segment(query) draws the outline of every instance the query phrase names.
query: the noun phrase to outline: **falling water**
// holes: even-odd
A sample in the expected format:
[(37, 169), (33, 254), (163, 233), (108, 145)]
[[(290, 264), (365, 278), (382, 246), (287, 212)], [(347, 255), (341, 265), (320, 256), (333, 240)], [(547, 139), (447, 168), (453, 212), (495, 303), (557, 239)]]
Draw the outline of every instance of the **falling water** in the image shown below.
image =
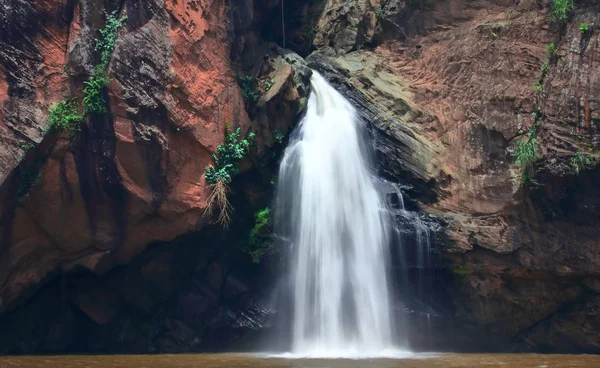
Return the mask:
[(386, 273), (388, 228), (388, 215), (375, 186), (362, 140), (362, 124), (351, 104), (316, 72), (311, 77), (312, 90), (306, 114), (284, 155), (279, 174), (277, 233), (290, 241), (293, 247), (291, 253), (293, 298), (292, 353), (307, 356), (379, 356), (392, 349), (392, 325)]

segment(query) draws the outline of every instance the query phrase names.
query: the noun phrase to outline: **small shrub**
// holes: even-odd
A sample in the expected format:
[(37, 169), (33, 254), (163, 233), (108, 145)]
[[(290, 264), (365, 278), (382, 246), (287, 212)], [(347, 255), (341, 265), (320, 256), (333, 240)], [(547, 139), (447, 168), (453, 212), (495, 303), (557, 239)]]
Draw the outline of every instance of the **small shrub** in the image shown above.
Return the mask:
[(376, 16), (379, 18), (383, 17), (385, 12), (383, 8), (378, 8), (376, 11)]
[(587, 33), (589, 30), (589, 28), (587, 24), (585, 23), (581, 23), (579, 27), (579, 28), (582, 34), (583, 33)]
[(211, 216), (215, 207), (219, 209), (218, 223), (225, 227), (229, 224), (231, 218), (230, 214), (233, 209), (227, 198), (227, 194), (229, 190), (228, 184), (232, 181), (232, 177), (238, 170), (237, 166), (247, 152), (254, 138), (254, 133), (249, 133), (246, 139), (240, 139), (241, 132), (241, 128), (237, 128), (234, 132), (229, 132), (228, 128), (225, 129), (225, 143), (218, 146), (217, 151), (213, 156), (214, 165), (205, 166), (205, 179), (209, 186), (210, 193), (207, 199), (207, 205), (204, 215)]
[(269, 91), (271, 89), (275, 82), (275, 80), (273, 77), (271, 78), (265, 82), (264, 81), (264, 85), (265, 91)]
[(89, 80), (85, 82), (83, 103), (85, 114), (91, 113), (104, 114), (108, 113), (107, 104), (102, 95), (103, 88), (111, 82), (106, 71), (113, 51), (116, 43), (118, 31), (128, 17), (124, 16), (118, 19), (116, 10), (110, 14), (106, 13), (106, 21), (105, 28), (99, 30), (100, 36), (95, 42), (95, 50), (101, 52), (101, 63), (95, 67), (92, 75)]
[(549, 54), (552, 55), (556, 52), (556, 46), (554, 42), (553, 42), (545, 47), (547, 48)]
[(105, 114), (108, 112), (107, 106), (102, 94), (103, 88), (110, 83), (110, 79), (101, 67), (96, 67), (93, 74), (88, 81), (84, 82), (85, 87), (83, 91), (84, 93), (83, 104), (84, 110), (86, 114), (92, 113)]
[(46, 133), (53, 131), (63, 131), (76, 132), (80, 130), (81, 123), (85, 120), (79, 111), (77, 102), (74, 98), (69, 100), (61, 101), (52, 106), (49, 110), (49, 120), (48, 125), (44, 128), (43, 132)]
[(20, 142), (18, 145), (18, 147), (25, 151), (25, 153), (32, 149), (36, 147), (35, 143), (31, 142)]
[(582, 150), (580, 148), (575, 155), (571, 158), (571, 165), (575, 173), (577, 174), (587, 166), (585, 165), (589, 165), (595, 162), (597, 158), (593, 156), (588, 156), (584, 155)]
[(535, 91), (537, 92), (541, 92), (543, 88), (542, 84), (538, 81), (534, 86)]
[(285, 138), (286, 134), (287, 133), (277, 130), (275, 130), (273, 134), (273, 136), (276, 142), (280, 144), (282, 143)]
[(242, 95), (247, 105), (249, 105), (256, 102), (260, 95), (256, 91), (254, 87), (255, 80), (252, 76), (249, 75), (245, 76), (238, 76), (237, 80), (240, 87), (242, 91)]
[(254, 133), (249, 133), (247, 138), (240, 140), (241, 128), (237, 128), (234, 132), (230, 132), (226, 127), (225, 142), (217, 147), (217, 152), (213, 156), (214, 166), (210, 165), (205, 168), (205, 175), (206, 181), (210, 184), (215, 184), (219, 181), (223, 181), (227, 184), (231, 182), (231, 178), (237, 171), (237, 165), (248, 151), (254, 137)]
[(268, 207), (256, 213), (255, 218), (255, 223), (250, 233), (248, 241), (248, 245), (246, 252), (251, 258), (253, 263), (259, 263), (265, 251), (272, 247), (273, 243), (273, 237), (271, 227), (271, 211)]
[(549, 62), (545, 62), (542, 64), (541, 71), (543, 76), (547, 75), (549, 71)]
[(551, 13), (551, 20), (558, 22), (566, 22), (574, 8), (574, 4), (573, 0), (554, 0)]
[(527, 184), (532, 181), (533, 173), (533, 166), (539, 155), (539, 150), (536, 136), (537, 134), (537, 121), (529, 131), (526, 138), (516, 142), (515, 149), (515, 163), (522, 168), (521, 180), (522, 184)]
[(519, 141), (516, 143), (515, 158), (515, 163), (520, 166), (524, 167), (531, 166), (537, 159), (539, 153), (537, 139), (534, 137), (530, 137)]
[(109, 14), (105, 12), (106, 18), (105, 28), (99, 30), (100, 38), (95, 40), (95, 50), (101, 52), (101, 64), (105, 69), (108, 65), (117, 40), (117, 35), (119, 30), (127, 18), (127, 15), (120, 18), (117, 17), (118, 13), (116, 10)]

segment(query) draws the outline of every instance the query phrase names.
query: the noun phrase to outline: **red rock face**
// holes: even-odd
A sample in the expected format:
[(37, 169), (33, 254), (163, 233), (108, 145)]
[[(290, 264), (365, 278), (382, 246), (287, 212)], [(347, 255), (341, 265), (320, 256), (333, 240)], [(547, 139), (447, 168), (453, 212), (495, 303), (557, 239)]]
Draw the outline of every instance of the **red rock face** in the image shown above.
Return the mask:
[[(17, 5), (3, 19), (2, 54), (0, 72), (0, 128), (3, 136), (0, 169), (4, 197), (2, 231), (0, 310), (53, 271), (81, 266), (101, 274), (115, 265), (127, 262), (152, 242), (169, 240), (180, 234), (198, 229), (209, 220), (202, 216), (206, 205), (206, 184), (203, 177), (205, 166), (212, 163), (211, 155), (223, 140), (225, 126), (249, 128), (250, 123), (229, 57), (231, 26), (228, 7), (221, 1), (126, 1), (119, 12), (129, 17), (120, 32), (109, 70), (112, 81), (108, 89), (111, 114), (104, 116), (89, 116), (83, 130), (72, 139), (59, 135), (45, 136), (45, 140), (56, 142), (49, 157), (42, 163), (39, 181), (24, 198), (13, 206), (9, 198), (14, 197), (17, 184), (12, 184), (9, 175), (24, 155), (21, 142), (40, 142), (47, 119), (47, 110), (55, 102), (80, 93), (82, 81), (91, 70), (97, 57), (92, 49), (97, 30), (103, 26), (102, 3), (81, 0), (73, 9), (70, 1), (39, 1)], [(113, 10), (107, 1), (106, 10)]]

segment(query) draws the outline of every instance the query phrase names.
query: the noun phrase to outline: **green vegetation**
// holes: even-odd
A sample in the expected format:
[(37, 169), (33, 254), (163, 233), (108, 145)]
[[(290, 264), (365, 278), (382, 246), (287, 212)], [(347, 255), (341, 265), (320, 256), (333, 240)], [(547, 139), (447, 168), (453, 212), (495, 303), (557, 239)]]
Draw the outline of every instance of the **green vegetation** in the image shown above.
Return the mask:
[(275, 130), (273, 134), (273, 136), (276, 142), (280, 144), (282, 143), (286, 135), (286, 133), (278, 130)]
[(228, 127), (225, 128), (225, 143), (218, 146), (217, 151), (213, 156), (214, 165), (205, 166), (205, 181), (210, 184), (210, 193), (207, 199), (207, 206), (205, 211), (205, 215), (211, 216), (214, 207), (219, 208), (219, 214), (217, 222), (224, 226), (229, 225), (232, 207), (227, 198), (227, 194), (229, 190), (228, 184), (232, 181), (232, 177), (238, 170), (237, 166), (249, 149), (254, 137), (254, 133), (249, 133), (246, 139), (241, 139), (241, 128), (237, 128), (234, 132), (230, 132)]
[(384, 16), (384, 10), (383, 8), (379, 8), (376, 10), (376, 14), (378, 18), (380, 18)]
[(237, 171), (237, 165), (248, 151), (254, 137), (254, 133), (249, 133), (247, 138), (240, 140), (241, 128), (237, 128), (234, 132), (230, 132), (226, 127), (225, 136), (225, 140), (224, 144), (218, 146), (217, 151), (213, 156), (214, 166), (210, 165), (205, 168), (206, 174), (206, 181), (210, 184), (215, 184), (219, 181), (229, 184), (232, 177)]
[(85, 86), (83, 91), (85, 96), (83, 100), (84, 110), (86, 114), (92, 113), (105, 114), (108, 112), (105, 101), (102, 94), (103, 88), (110, 83), (110, 79), (106, 73), (110, 59), (116, 43), (118, 30), (121, 28), (127, 17), (126, 15), (118, 19), (116, 10), (109, 14), (106, 12), (106, 23), (105, 28), (99, 30), (100, 38), (95, 40), (95, 50), (101, 52), (101, 63), (95, 67), (92, 75), (88, 81), (84, 82)]
[(465, 276), (473, 273), (473, 271), (468, 269), (460, 268), (454, 268), (453, 270), (452, 268), (452, 273), (458, 276)]
[(534, 86), (535, 91), (537, 92), (541, 92), (543, 88), (543, 87), (539, 80)]
[(575, 173), (577, 174), (587, 166), (585, 165), (589, 165), (593, 163), (597, 160), (597, 158), (593, 156), (588, 156), (583, 154), (583, 152), (580, 148), (575, 155), (571, 159), (571, 165)]
[(539, 151), (537, 139), (537, 129), (539, 118), (541, 118), (541, 112), (536, 109), (535, 115), (536, 121), (529, 131), (526, 138), (523, 139), (516, 142), (514, 155), (516, 164), (522, 168), (521, 181), (522, 184), (526, 184), (530, 183), (533, 177), (533, 166), (539, 155)]
[(545, 62), (542, 64), (541, 71), (543, 76), (547, 75), (549, 71), (549, 62)]
[(46, 133), (54, 131), (59, 131), (78, 132), (84, 119), (83, 115), (79, 111), (77, 102), (74, 98), (69, 100), (61, 101), (52, 106), (49, 110), (49, 124), (44, 128), (43, 132)]
[(84, 82), (85, 86), (83, 92), (84, 92), (83, 105), (86, 114), (92, 113), (105, 114), (109, 111), (108, 110), (102, 94), (103, 88), (110, 83), (110, 79), (106, 74), (105, 70), (99, 66), (94, 69), (94, 73), (88, 81)]
[(20, 142), (17, 146), (25, 151), (25, 153), (32, 149), (36, 147), (35, 143), (31, 142)]
[(554, 42), (553, 42), (546, 46), (547, 49), (549, 54), (552, 55), (556, 52), (556, 46)]
[(551, 20), (558, 22), (566, 22), (574, 8), (574, 0), (554, 0), (551, 12)]
[(275, 78), (271, 77), (270, 79), (264, 82), (264, 87), (265, 91), (269, 91), (271, 89), (275, 82)]
[(496, 38), (498, 37), (498, 32), (497, 34), (494, 30), (493, 32), (492, 30), (491, 35)]
[(125, 16), (118, 18), (117, 10), (116, 10), (109, 14), (105, 12), (106, 18), (105, 28), (99, 30), (100, 38), (95, 40), (95, 50), (101, 52), (101, 61), (100, 65), (105, 69), (108, 65), (117, 40), (117, 34), (127, 17)]
[(261, 210), (255, 214), (255, 224), (250, 233), (248, 241), (248, 246), (245, 250), (246, 252), (251, 258), (253, 263), (259, 263), (264, 253), (273, 246), (272, 224), (271, 217), (271, 211), (268, 207)]
[(255, 84), (255, 79), (249, 75), (244, 76), (238, 76), (237, 79), (238, 83), (241, 88), (243, 98), (247, 105), (251, 105), (251, 104), (256, 102), (260, 96), (258, 92), (257, 93), (254, 86)]
[(507, 11), (506, 10), (505, 15), (507, 19), (511, 19), (513, 15), (512, 11), (508, 10), (510, 11)]
[(581, 23), (579, 27), (580, 31), (581, 31), (582, 35), (584, 35), (591, 31), (591, 30), (594, 26), (594, 23)]

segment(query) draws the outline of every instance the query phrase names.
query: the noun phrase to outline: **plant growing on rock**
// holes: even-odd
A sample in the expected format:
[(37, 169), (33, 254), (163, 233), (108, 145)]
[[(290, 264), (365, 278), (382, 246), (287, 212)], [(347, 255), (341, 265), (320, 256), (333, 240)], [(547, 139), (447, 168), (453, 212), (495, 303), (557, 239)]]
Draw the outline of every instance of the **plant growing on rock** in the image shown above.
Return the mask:
[(102, 93), (103, 88), (110, 83), (110, 79), (107, 74), (108, 65), (116, 43), (118, 32), (127, 18), (127, 15), (119, 18), (116, 10), (109, 14), (105, 12), (106, 18), (106, 23), (105, 28), (99, 30), (100, 36), (95, 42), (95, 50), (100, 52), (101, 63), (95, 67), (92, 75), (89, 80), (85, 82), (83, 105), (86, 113), (93, 113), (104, 114), (108, 112)]
[(553, 55), (556, 51), (556, 47), (554, 42), (553, 42), (546, 46), (546, 47), (548, 51), (549, 55)]
[(271, 89), (275, 82), (275, 80), (272, 76), (270, 79), (264, 82), (264, 87), (265, 91), (269, 91)]
[(237, 79), (239, 85), (242, 91), (242, 95), (247, 105), (249, 105), (256, 102), (260, 95), (256, 91), (254, 85), (256, 80), (252, 76), (248, 75), (244, 76), (238, 76)]
[(232, 180), (232, 176), (238, 172), (238, 164), (248, 152), (249, 148), (253, 141), (254, 133), (249, 133), (247, 138), (241, 139), (241, 127), (232, 132), (226, 126), (225, 133), (225, 142), (218, 146), (216, 154), (212, 154), (214, 165), (205, 166), (205, 180), (210, 186), (210, 193), (207, 200), (207, 205), (205, 213), (210, 216), (215, 206), (219, 209), (219, 216), (217, 222), (223, 226), (227, 226), (231, 219), (230, 215), (233, 208), (226, 197), (229, 190), (229, 184)]
[(571, 159), (570, 161), (573, 169), (576, 174), (578, 174), (582, 170), (588, 165), (593, 164), (596, 159), (596, 157), (590, 156), (586, 156), (584, 155), (582, 150), (580, 148), (576, 153)]
[(89, 80), (84, 82), (85, 87), (83, 91), (84, 93), (83, 104), (84, 110), (86, 114), (93, 113), (104, 114), (108, 112), (102, 93), (104, 87), (110, 83), (110, 79), (106, 74), (105, 70), (99, 67), (95, 67), (94, 73)]
[(250, 233), (248, 240), (248, 246), (245, 250), (246, 252), (251, 258), (253, 263), (259, 263), (265, 251), (271, 248), (273, 244), (273, 236), (271, 228), (272, 223), (271, 218), (271, 211), (268, 207), (258, 211), (255, 215), (255, 223)]
[(77, 101), (73, 99), (58, 102), (49, 109), (49, 121), (47, 126), (42, 130), (45, 133), (62, 130), (62, 131), (75, 132), (79, 131), (84, 118), (79, 111)]
[(532, 180), (534, 172), (533, 171), (533, 166), (539, 155), (539, 149), (537, 139), (537, 128), (542, 114), (538, 107), (532, 114), (536, 120), (525, 138), (516, 142), (514, 155), (516, 164), (522, 168), (521, 181), (522, 184), (528, 184)]
[(116, 10), (109, 14), (105, 12), (106, 19), (105, 28), (99, 30), (100, 38), (95, 40), (95, 50), (101, 52), (101, 64), (105, 69), (108, 65), (117, 40), (117, 33), (127, 19), (127, 15), (119, 18), (118, 14)]
[(554, 0), (551, 12), (551, 20), (558, 22), (566, 22), (574, 8), (574, 0)]

